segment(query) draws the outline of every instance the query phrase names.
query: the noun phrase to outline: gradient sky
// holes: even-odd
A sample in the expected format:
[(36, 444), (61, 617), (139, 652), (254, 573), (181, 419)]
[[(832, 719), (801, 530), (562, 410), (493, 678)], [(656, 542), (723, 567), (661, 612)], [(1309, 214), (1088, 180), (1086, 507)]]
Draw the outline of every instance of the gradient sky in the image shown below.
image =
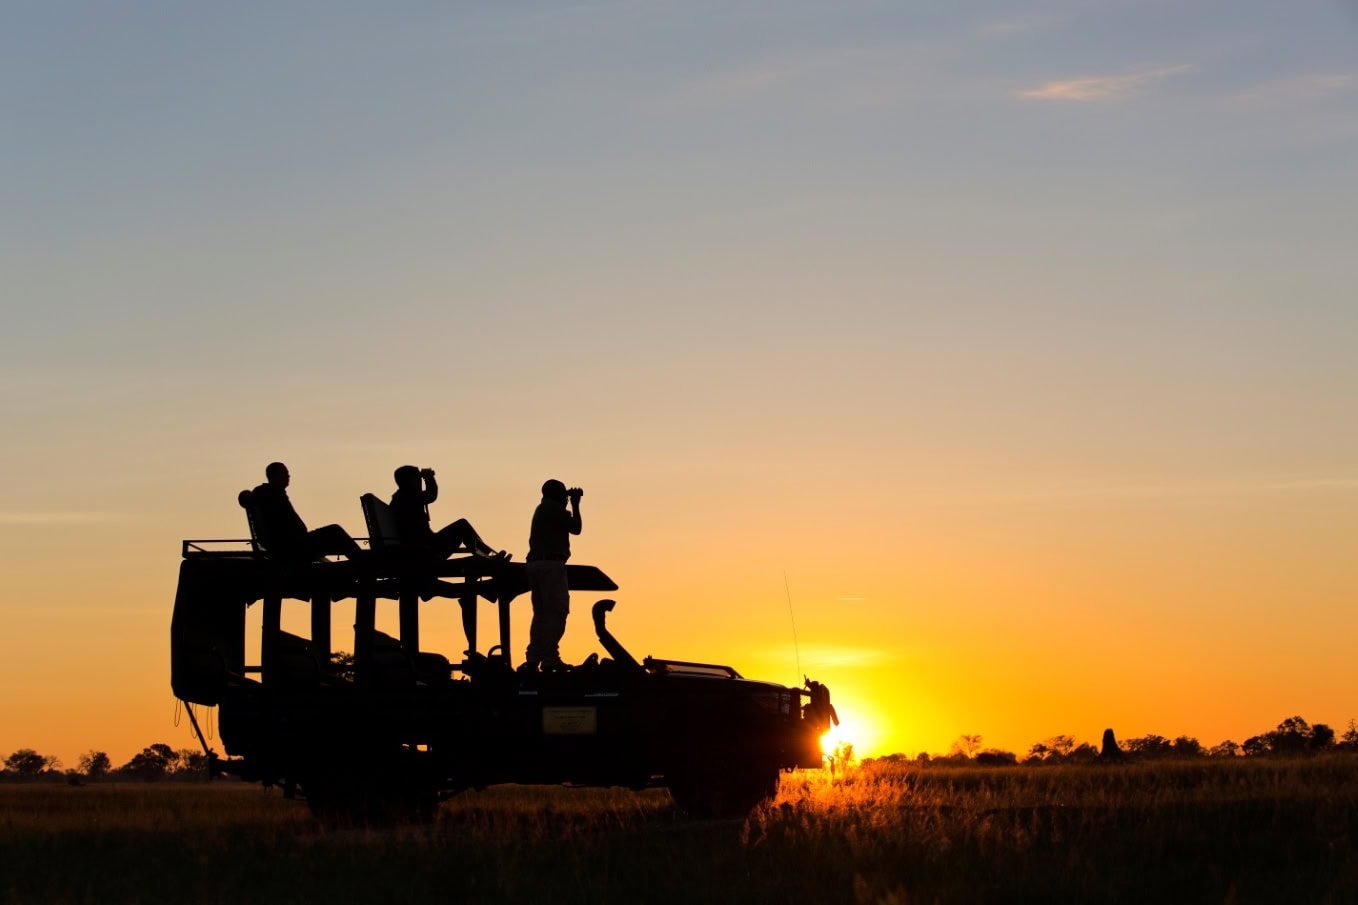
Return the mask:
[[(586, 488), (576, 560), (599, 565), (621, 584), (612, 629), (634, 653), (729, 662), (748, 675), (796, 684), (801, 672), (828, 683), (862, 753), (942, 751), (963, 732), (1017, 752), (1057, 732), (1096, 742), (1102, 730), (1242, 740), (1295, 713), (1342, 729), (1357, 713), (1358, 547), (1358, 7), (1339, 0), (1034, 0), (1030, 3), (756, 2), (11, 2), (0, 5), (0, 419), (5, 437), (0, 465), (0, 756), (25, 745), (73, 763), (89, 747), (123, 761), (147, 743), (194, 744), (169, 689), (169, 622), (181, 538), (238, 538), (246, 528), (234, 496), (279, 458), (293, 469), (292, 500), (313, 527), (335, 520), (362, 535), (361, 492), (391, 493), (391, 468), (407, 462), (439, 469), (438, 523), (464, 516), (521, 560), (540, 482), (554, 476)], [(580, 594), (562, 653), (573, 661), (596, 649)], [(426, 644), (456, 652), (456, 619), (431, 614)], [(519, 657), (528, 619), (524, 600), (514, 634)]]

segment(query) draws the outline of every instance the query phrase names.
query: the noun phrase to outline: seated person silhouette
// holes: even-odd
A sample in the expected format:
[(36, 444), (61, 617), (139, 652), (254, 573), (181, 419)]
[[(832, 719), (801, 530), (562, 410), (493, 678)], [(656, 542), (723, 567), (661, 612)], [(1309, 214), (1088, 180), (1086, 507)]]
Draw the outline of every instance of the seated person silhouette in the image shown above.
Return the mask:
[(294, 508), (286, 492), (290, 482), (290, 474), (285, 464), (274, 461), (266, 467), (266, 483), (260, 485), (251, 492), (251, 504), (258, 522), (257, 528), (260, 542), (266, 551), (279, 558), (308, 562), (317, 560), (329, 555), (343, 555), (353, 561), (362, 558), (365, 552), (341, 526), (333, 524), (309, 530)]
[(497, 552), (484, 542), (466, 519), (458, 519), (436, 532), (431, 529), (427, 506), (438, 499), (438, 488), (433, 469), (420, 469), (412, 465), (405, 465), (395, 469), (394, 478), (398, 488), (390, 499), (390, 506), (399, 544), (404, 552), (420, 560), (435, 561), (446, 559), (454, 552), (463, 550), (480, 555), (509, 559), (509, 554), (503, 551)]

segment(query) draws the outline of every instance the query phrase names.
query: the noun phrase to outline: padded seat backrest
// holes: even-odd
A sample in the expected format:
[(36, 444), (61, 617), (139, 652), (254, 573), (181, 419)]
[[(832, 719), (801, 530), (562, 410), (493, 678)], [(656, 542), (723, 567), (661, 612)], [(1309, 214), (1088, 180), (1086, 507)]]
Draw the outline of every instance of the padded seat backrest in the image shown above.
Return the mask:
[(261, 552), (262, 548), (259, 532), (259, 519), (253, 501), (253, 490), (245, 489), (238, 494), (238, 503), (245, 510), (250, 534), (250, 542), (252, 551), (256, 553)]
[(373, 494), (367, 493), (361, 496), (360, 500), (368, 530), (370, 547), (375, 550), (395, 546), (400, 542), (394, 517), (389, 505)]

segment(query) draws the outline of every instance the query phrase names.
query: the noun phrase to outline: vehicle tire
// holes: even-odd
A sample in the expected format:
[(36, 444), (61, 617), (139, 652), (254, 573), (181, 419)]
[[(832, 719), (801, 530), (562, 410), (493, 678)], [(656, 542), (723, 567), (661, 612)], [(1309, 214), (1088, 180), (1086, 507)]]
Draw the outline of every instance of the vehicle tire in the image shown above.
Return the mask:
[(744, 817), (759, 804), (776, 796), (779, 785), (781, 772), (778, 766), (754, 759), (729, 759), (716, 757), (690, 759), (677, 765), (669, 778), (669, 789), (676, 804), (691, 816), (702, 819)]

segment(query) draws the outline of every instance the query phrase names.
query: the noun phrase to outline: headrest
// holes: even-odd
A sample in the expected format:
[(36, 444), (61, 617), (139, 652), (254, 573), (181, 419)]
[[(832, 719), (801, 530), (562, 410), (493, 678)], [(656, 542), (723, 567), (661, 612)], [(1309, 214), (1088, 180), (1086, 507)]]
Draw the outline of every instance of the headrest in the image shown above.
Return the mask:
[(249, 509), (252, 504), (252, 490), (248, 489), (244, 489), (238, 495), (238, 503), (242, 508)]

